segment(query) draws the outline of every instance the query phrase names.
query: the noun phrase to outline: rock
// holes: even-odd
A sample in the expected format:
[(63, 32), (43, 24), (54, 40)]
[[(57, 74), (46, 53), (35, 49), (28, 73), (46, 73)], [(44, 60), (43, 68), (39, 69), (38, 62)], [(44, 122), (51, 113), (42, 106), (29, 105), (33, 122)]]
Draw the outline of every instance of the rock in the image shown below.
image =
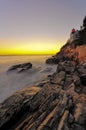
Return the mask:
[(86, 130), (85, 128), (82, 128), (84, 127), (79, 125), (75, 123), (72, 125), (71, 126), (72, 130)]
[(56, 72), (59, 73), (61, 71), (65, 71), (64, 62), (59, 62), (57, 66), (57, 68)]
[(70, 87), (73, 82), (73, 80), (72, 76), (67, 74), (64, 82), (63, 89), (68, 89)]
[(84, 84), (86, 87), (86, 73), (82, 75), (80, 75), (80, 79), (83, 86)]
[(69, 111), (66, 110), (63, 115), (58, 127), (58, 130), (60, 130), (64, 129), (64, 125), (68, 117)]
[(53, 59), (53, 57), (46, 60), (47, 65), (48, 64), (56, 64), (60, 61), (58, 59), (54, 57)]
[(80, 78), (80, 77), (74, 74), (73, 77), (73, 79), (75, 86), (79, 87), (81, 83)]
[(82, 91), (81, 86), (75, 86), (75, 90), (74, 88), (75, 92), (76, 92), (80, 94)]
[(45, 79), (47, 80), (43, 80), (36, 83), (35, 86), (42, 87), (46, 84), (48, 84), (50, 81), (50, 79)]
[(80, 64), (82, 65), (78, 65), (77, 71), (78, 71), (81, 82), (83, 85), (86, 85), (86, 64)]
[[(16, 130), (23, 128), (21, 129), (27, 129), (31, 130), (36, 129), (34, 130), (38, 129), (38, 130), (46, 128), (45, 126), (54, 130), (55, 126), (56, 127), (58, 126), (54, 125), (58, 122), (56, 121), (59, 120), (63, 114), (66, 108), (67, 104), (68, 98), (66, 94), (62, 92), (60, 94), (60, 90), (59, 86), (54, 86), (47, 84), (44, 88), (40, 90), (41, 89), (36, 88), (36, 87), (31, 89), (31, 88), (26, 89), (22, 90), (21, 91), (16, 93), (12, 96), (10, 97), (1, 104), (0, 105), (0, 121), (1, 119), (0, 128), (2, 129), (6, 129), (8, 130), (9, 128), (12, 129), (14, 125)], [(35, 92), (34, 94), (34, 90), (38, 90)], [(27, 116), (23, 116), (26, 114), (27, 114)], [(14, 124), (18, 123), (17, 124), (17, 125)], [(19, 120), (22, 119), (21, 121)], [(33, 125), (30, 125), (31, 124)]]
[(75, 66), (76, 66), (75, 62), (71, 61), (67, 61), (63, 62), (59, 62), (59, 63), (57, 67), (57, 72), (64, 71), (68, 74), (70, 74), (74, 72), (75, 70)]
[(61, 71), (55, 75), (54, 76), (54, 77), (51, 81), (51, 83), (57, 84), (61, 85), (62, 84), (62, 80), (63, 82), (65, 78), (65, 72), (63, 71)]
[[(61, 130), (59, 129), (69, 130), (74, 128), (78, 129), (85, 130), (85, 123), (86, 119), (85, 112), (86, 114), (85, 100), (86, 100), (84, 96), (76, 96), (76, 98), (74, 100), (73, 93), (70, 93), (71, 91), (69, 87), (69, 91), (65, 90), (62, 89), (60, 85), (54, 83), (54, 84), (48, 81), (48, 82), (44, 84), (42, 88), (35, 87), (29, 88), (27, 88), (15, 93), (14, 95), (10, 97), (1, 104), (0, 105), (0, 128), (3, 129), (11, 129), (20, 130), (18, 129), (27, 130), (25, 129), (34, 130), (42, 130), (47, 129), (56, 130), (54, 129)], [(54, 78), (58, 79), (55, 81), (59, 81), (64, 80), (64, 77), (68, 78), (69, 75), (64, 72), (66, 71), (60, 71), (59, 73), (55, 73), (52, 78), (53, 79)], [(83, 103), (82, 101), (83, 98)]]
[(52, 70), (52, 68), (51, 67), (47, 67), (47, 68), (40, 72), (42, 73), (51, 72)]
[(74, 118), (72, 114), (69, 114), (68, 121), (71, 125), (74, 121)]
[(32, 64), (30, 63), (23, 63), (25, 64), (21, 64), (15, 65), (13, 66), (8, 69), (8, 73), (10, 71), (14, 71), (21, 72), (26, 71), (31, 68), (32, 68)]
[(31, 98), (37, 93), (40, 91), (40, 88), (36, 87), (31, 87), (33, 88), (26, 88), (22, 90), (17, 92), (13, 95), (11, 96), (2, 103), (0, 105), (0, 128), (4, 129), (8, 129), (4, 126), (8, 123), (11, 127), (13, 120), (15, 123), (15, 119), (17, 122), (19, 119), (19, 117), (20, 119), (23, 113), (24, 115), (26, 111), (27, 113), (29, 109), (29, 107), (28, 103)]
[(82, 104), (78, 103), (76, 106), (75, 112), (74, 117), (75, 115), (75, 122), (80, 125), (85, 125), (86, 121), (86, 105), (83, 106)]
[(8, 69), (8, 71), (15, 70), (20, 67), (21, 67), (21, 64), (17, 64), (19, 65), (14, 65)]

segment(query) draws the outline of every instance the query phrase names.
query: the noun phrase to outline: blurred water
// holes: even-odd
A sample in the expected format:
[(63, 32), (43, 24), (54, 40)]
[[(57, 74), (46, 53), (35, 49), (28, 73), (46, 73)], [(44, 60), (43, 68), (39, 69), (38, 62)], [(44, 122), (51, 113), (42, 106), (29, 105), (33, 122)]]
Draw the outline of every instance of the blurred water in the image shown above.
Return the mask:
[[(51, 56), (49, 55), (37, 55), (33, 56), (0, 56), (0, 102), (1, 102), (9, 96), (13, 94), (14, 92), (23, 88), (27, 86), (31, 86), (30, 87), (36, 83), (37, 82), (45, 78), (48, 74), (52, 74), (56, 69), (56, 65), (47, 65), (45, 64), (45, 60), (49, 57)], [(32, 69), (29, 70), (25, 72), (20, 73), (14, 72), (7, 73), (8, 68), (13, 65), (21, 63), (25, 63), (26, 62), (31, 62), (33, 65)]]

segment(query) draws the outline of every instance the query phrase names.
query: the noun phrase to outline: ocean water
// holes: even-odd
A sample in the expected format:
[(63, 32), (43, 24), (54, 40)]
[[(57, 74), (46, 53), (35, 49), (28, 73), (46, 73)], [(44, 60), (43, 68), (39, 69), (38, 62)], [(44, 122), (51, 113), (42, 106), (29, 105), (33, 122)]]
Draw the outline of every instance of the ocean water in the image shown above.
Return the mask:
[[(52, 74), (54, 73), (56, 69), (56, 65), (49, 65), (45, 64), (45, 60), (51, 56), (49, 55), (33, 55), (29, 56), (0, 56), (0, 102), (1, 102), (11, 95), (18, 90), (22, 89), (23, 88), (28, 86), (30, 87), (34, 85), (36, 83), (46, 78), (48, 76), (46, 75)], [(22, 63), (26, 63), (27, 62), (31, 62), (33, 65), (33, 67), (27, 71), (21, 73), (13, 72), (15, 71), (11, 72), (7, 72), (8, 69), (13, 65)]]

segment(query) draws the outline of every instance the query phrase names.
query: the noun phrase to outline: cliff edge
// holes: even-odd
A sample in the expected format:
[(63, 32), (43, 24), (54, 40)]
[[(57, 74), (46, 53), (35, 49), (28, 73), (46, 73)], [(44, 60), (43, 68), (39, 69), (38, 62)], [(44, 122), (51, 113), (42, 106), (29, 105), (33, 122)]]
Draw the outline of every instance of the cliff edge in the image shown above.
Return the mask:
[(83, 21), (83, 28), (82, 26), (81, 30), (77, 30), (76, 32), (70, 34), (70, 37), (65, 45), (61, 48), (59, 53), (58, 53), (54, 56), (46, 60), (46, 63), (51, 64), (57, 64), (61, 61), (67, 61), (65, 60), (69, 61), (67, 60), (71, 61), (75, 61), (79, 63), (80, 62), (86, 62), (86, 16), (85, 19)]

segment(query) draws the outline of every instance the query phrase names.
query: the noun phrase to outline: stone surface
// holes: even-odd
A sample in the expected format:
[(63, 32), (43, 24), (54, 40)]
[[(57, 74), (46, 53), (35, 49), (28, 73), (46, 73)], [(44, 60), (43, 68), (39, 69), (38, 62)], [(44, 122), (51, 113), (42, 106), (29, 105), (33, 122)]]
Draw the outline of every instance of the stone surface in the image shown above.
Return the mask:
[(8, 73), (10, 71), (15, 71), (19, 73), (20, 72), (26, 71), (31, 68), (32, 68), (32, 64), (30, 63), (26, 63), (22, 64), (14, 65), (8, 69)]

